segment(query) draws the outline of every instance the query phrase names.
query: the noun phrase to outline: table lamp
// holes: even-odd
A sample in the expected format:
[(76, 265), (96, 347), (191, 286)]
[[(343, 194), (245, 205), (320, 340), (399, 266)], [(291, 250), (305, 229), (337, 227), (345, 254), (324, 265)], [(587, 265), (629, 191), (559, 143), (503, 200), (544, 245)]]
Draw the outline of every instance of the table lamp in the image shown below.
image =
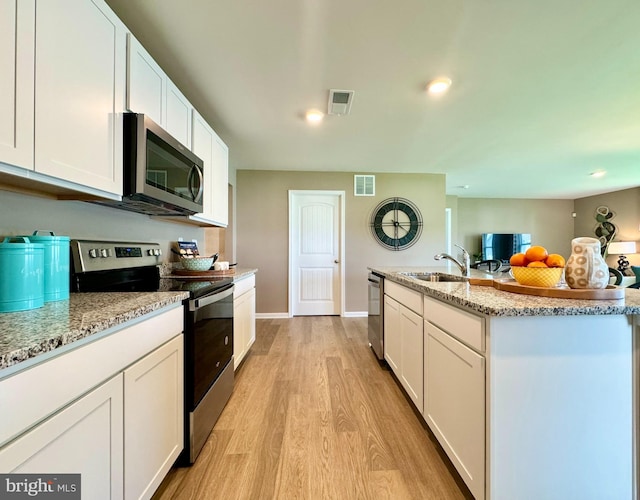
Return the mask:
[(608, 246), (607, 250), (609, 254), (617, 255), (619, 256), (617, 261), (618, 265), (618, 270), (624, 275), (629, 267), (629, 263), (626, 256), (627, 255), (636, 253), (636, 242), (626, 242), (618, 241), (616, 242), (611, 242)]

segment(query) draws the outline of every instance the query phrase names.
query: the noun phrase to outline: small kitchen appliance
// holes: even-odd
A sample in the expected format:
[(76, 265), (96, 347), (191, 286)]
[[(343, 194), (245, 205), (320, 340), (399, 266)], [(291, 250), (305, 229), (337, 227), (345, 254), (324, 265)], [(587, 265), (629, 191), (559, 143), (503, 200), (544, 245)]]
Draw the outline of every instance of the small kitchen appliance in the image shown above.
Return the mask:
[(369, 344), (379, 361), (384, 361), (384, 320), (383, 315), (384, 293), (384, 278), (376, 273), (369, 273), (368, 280), (368, 336)]
[(203, 212), (204, 169), (202, 160), (147, 116), (135, 113), (124, 113), (123, 118), (124, 139), (123, 144), (124, 156), (123, 160), (124, 174), (123, 196), (121, 201), (100, 200), (95, 203), (149, 215), (174, 216), (183, 216)]
[(78, 292), (189, 291), (189, 298), (184, 301), (184, 353), (185, 447), (177, 462), (182, 465), (192, 464), (201, 450), (233, 390), (234, 378), (233, 347), (233, 279), (228, 277), (208, 277), (204, 279), (160, 277), (158, 266), (161, 262), (162, 252), (158, 243), (71, 240), (71, 250), (73, 266), (72, 279), (72, 290)]

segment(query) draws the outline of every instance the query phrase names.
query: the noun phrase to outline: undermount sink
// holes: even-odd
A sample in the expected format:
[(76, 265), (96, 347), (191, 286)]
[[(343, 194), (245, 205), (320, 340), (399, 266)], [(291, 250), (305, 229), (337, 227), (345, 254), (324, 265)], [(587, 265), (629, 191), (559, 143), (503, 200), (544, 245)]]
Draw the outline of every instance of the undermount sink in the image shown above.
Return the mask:
[(460, 276), (451, 275), (437, 272), (427, 272), (423, 273), (417, 272), (402, 272), (398, 274), (411, 278), (423, 281), (432, 282), (464, 282), (468, 281), (468, 278)]

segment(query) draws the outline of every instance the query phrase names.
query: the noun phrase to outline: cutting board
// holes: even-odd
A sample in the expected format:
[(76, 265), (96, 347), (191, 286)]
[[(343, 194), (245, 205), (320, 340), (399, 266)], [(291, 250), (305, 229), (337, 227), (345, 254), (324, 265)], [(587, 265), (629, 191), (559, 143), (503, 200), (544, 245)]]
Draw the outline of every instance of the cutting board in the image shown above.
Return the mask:
[(174, 269), (171, 273), (175, 275), (195, 277), (205, 277), (226, 276), (230, 276), (235, 274), (235, 269), (220, 270), (195, 271), (183, 269)]
[(613, 285), (609, 285), (603, 289), (573, 289), (566, 287), (556, 287), (550, 288), (522, 285), (513, 280), (493, 280), (493, 287), (499, 290), (516, 293), (546, 297), (559, 298), (593, 300), (612, 300), (623, 299), (625, 295), (625, 289)]

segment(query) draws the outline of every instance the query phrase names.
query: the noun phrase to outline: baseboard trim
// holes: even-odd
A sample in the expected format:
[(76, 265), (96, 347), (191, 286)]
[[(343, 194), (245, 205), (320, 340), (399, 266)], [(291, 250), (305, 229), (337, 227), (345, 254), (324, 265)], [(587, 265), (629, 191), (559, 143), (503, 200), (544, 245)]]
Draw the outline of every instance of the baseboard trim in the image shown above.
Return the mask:
[(282, 313), (256, 313), (256, 319), (286, 319), (290, 318), (289, 314), (286, 312)]
[[(282, 312), (280, 313), (256, 313), (256, 319), (288, 319), (292, 317), (286, 312)], [(369, 312), (363, 311), (354, 311), (352, 312), (345, 312), (343, 317), (367, 317)]]

